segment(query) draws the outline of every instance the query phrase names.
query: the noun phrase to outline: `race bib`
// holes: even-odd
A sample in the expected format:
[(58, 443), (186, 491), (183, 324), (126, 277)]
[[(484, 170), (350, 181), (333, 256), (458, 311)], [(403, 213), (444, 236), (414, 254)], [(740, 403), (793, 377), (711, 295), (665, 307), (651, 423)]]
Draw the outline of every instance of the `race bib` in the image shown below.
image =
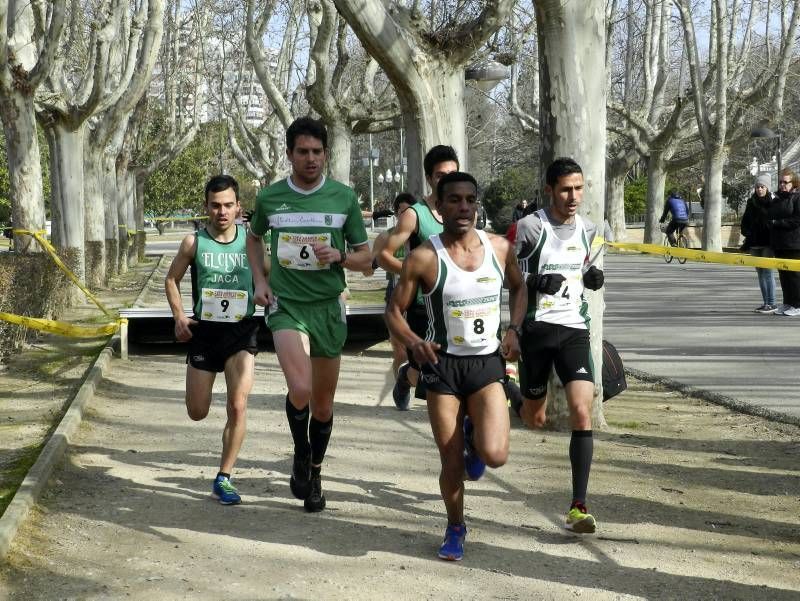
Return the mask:
[(312, 244), (330, 245), (331, 237), (330, 233), (319, 233), (315, 234), (282, 232), (278, 234), (278, 242), (277, 255), (279, 264), (287, 269), (304, 270), (319, 270), (330, 269), (330, 264), (325, 264), (318, 261), (313, 250)]
[(241, 320), (246, 316), (248, 307), (248, 293), (240, 290), (234, 290), (203, 288), (201, 295), (201, 319), (205, 321), (226, 322), (237, 322)]
[(449, 342), (455, 345), (477, 348), (487, 346), (492, 339), (497, 337), (497, 333), (500, 325), (500, 308), (498, 302), (491, 302), (466, 307), (448, 308), (447, 314), (447, 329)]
[(582, 278), (582, 274), (579, 273), (570, 275), (562, 284), (560, 289), (554, 295), (540, 294), (538, 300), (537, 305), (538, 309), (547, 309), (551, 310), (568, 309), (580, 305), (581, 301), (581, 295), (583, 291)]

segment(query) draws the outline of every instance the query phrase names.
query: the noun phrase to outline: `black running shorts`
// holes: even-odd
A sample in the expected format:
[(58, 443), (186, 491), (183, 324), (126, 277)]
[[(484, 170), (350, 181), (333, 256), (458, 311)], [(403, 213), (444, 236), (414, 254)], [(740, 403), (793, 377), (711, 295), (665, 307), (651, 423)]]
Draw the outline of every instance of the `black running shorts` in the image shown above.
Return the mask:
[(463, 400), (490, 384), (496, 382), (502, 382), (505, 377), (505, 363), (499, 353), (487, 355), (460, 356), (438, 353), (439, 362), (435, 365), (428, 363), (422, 366), (420, 379), (425, 383), (426, 389), (437, 393), (453, 395)]
[(200, 321), (195, 325), (191, 326), (192, 338), (190, 339), (186, 362), (196, 369), (213, 372), (223, 372), (225, 364), (228, 358), (243, 350), (253, 355), (257, 355), (257, 336), (261, 320), (251, 317), (235, 323), (223, 323)]
[(520, 361), (520, 381), (523, 397), (531, 399), (540, 399), (546, 395), (549, 375), (553, 367), (563, 384), (578, 380), (594, 382), (590, 343), (589, 331), (540, 321), (527, 320), (524, 325), (524, 331)]

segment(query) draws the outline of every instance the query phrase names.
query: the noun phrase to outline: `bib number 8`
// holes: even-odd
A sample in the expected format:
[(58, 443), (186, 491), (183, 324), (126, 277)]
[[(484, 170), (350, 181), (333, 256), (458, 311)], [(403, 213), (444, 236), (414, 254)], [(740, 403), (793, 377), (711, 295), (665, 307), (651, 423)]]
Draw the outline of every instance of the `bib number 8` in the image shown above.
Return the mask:
[(479, 318), (474, 320), (473, 325), (473, 332), (476, 334), (483, 334), (484, 332), (484, 320)]

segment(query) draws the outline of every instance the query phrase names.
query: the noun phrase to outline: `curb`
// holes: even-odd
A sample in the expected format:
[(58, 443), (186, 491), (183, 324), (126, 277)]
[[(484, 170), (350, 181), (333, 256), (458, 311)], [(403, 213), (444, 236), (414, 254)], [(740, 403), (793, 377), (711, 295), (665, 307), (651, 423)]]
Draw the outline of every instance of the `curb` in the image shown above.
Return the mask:
[(29, 511), (38, 500), (56, 464), (63, 458), (68, 445), (80, 426), (85, 405), (93, 396), (96, 386), (108, 371), (114, 345), (119, 343), (119, 334), (115, 334), (94, 360), (77, 392), (71, 401), (67, 410), (56, 429), (48, 439), (35, 463), (30, 469), (0, 519), (0, 560), (7, 555), (16, 532), (27, 516)]
[(800, 417), (798, 417), (767, 409), (762, 406), (739, 400), (731, 397), (688, 385), (669, 378), (657, 376), (634, 368), (624, 367), (625, 373), (641, 381), (662, 385), (666, 388), (722, 406), (738, 412), (759, 417), (773, 421), (796, 426), (800, 426)]

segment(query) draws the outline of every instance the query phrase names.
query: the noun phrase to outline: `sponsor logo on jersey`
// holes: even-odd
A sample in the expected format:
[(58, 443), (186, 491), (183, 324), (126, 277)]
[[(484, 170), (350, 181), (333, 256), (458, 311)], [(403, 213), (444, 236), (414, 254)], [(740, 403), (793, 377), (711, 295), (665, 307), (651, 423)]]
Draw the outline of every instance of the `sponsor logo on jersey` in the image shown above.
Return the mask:
[(326, 226), (327, 224), (329, 227), (332, 223), (332, 216), (330, 215), (325, 215), (324, 221)]
[(482, 276), (484, 277), (477, 278), (476, 281), (478, 283), (492, 283), (498, 280), (497, 279), (497, 278), (486, 276)]
[(583, 367), (581, 367), (574, 373), (581, 374), (588, 374), (587, 370)]
[(292, 208), (290, 206), (285, 203), (284, 203), (275, 209), (277, 211), (284, 211), (289, 210)]
[(543, 272), (556, 271), (571, 270), (580, 269), (582, 265), (582, 261), (581, 263), (561, 264), (547, 264), (543, 265), (542, 270)]

